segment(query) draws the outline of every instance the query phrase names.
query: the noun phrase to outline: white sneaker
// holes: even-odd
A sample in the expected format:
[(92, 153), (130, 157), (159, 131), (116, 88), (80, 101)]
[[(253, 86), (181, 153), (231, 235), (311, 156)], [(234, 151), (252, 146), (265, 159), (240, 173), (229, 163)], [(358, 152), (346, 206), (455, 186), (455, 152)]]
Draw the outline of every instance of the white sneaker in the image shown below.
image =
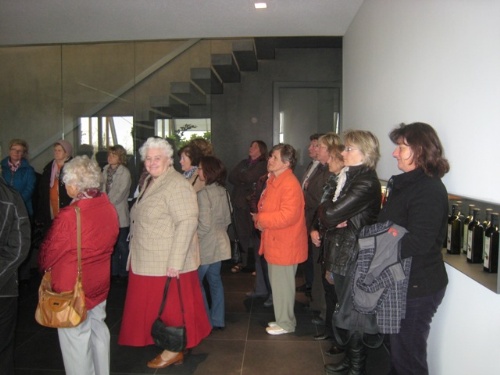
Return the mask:
[(268, 323), (268, 327), (276, 327), (279, 325), (275, 322), (273, 321)]
[(289, 332), (277, 325), (273, 327), (267, 327), (266, 330), (268, 334), (273, 335), (280, 335), (289, 333)]

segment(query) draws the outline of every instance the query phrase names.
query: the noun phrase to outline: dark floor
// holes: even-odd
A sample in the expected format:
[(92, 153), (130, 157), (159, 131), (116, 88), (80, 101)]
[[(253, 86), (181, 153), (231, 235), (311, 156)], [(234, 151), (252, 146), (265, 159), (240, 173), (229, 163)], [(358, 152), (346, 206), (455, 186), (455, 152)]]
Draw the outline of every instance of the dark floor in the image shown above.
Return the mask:
[[(229, 375), (233, 374), (246, 375), (295, 375), (323, 374), (324, 364), (342, 361), (342, 355), (332, 358), (323, 354), (330, 346), (328, 341), (315, 342), (312, 337), (323, 329), (311, 323), (314, 313), (307, 309), (308, 298), (302, 293), (297, 293), (295, 310), (298, 324), (295, 333), (278, 336), (269, 336), (265, 330), (268, 322), (274, 320), (273, 309), (263, 307), (264, 298), (246, 299), (244, 293), (252, 289), (254, 278), (250, 273), (230, 274), (228, 265), (223, 265), (223, 272), (226, 300), (226, 329), (222, 331), (215, 331), (193, 350), (185, 360), (183, 365), (157, 370), (148, 369), (145, 364), (159, 353), (159, 349), (153, 346), (142, 348), (123, 347), (117, 344), (117, 340), (123, 308), (126, 285), (112, 285), (107, 304), (107, 323), (111, 332), (111, 374), (178, 374)], [(39, 279), (31, 280), (30, 285), (21, 289), (19, 302), (20, 308), (16, 341), (16, 374), (23, 375), (34, 374), (65, 374), (56, 330), (42, 327), (35, 322), (34, 315), (37, 299), (37, 291)], [(386, 374), (388, 370), (388, 354), (384, 347), (368, 351), (367, 370), (368, 375)], [(296, 283), (300, 285), (304, 282), (299, 267)]]

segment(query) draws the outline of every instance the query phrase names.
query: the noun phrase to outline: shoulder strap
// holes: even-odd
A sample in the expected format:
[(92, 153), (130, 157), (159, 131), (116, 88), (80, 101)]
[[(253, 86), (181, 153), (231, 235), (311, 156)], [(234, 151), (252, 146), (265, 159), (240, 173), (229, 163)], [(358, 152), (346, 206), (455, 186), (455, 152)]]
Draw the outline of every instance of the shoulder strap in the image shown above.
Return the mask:
[(77, 231), (77, 247), (78, 267), (78, 278), (81, 278), (82, 273), (81, 258), (81, 221), (80, 208), (77, 206), (74, 207), (76, 215)]

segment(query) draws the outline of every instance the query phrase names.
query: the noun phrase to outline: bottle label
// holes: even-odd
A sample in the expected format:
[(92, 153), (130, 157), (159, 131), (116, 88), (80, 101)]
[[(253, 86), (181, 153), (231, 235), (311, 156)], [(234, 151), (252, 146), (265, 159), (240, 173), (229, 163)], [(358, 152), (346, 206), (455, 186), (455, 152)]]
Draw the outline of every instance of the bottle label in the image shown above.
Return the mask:
[(447, 250), (450, 251), (451, 249), (451, 244), (452, 228), (452, 224), (448, 224), (448, 228), (447, 241)]
[(484, 246), (483, 257), (484, 261), (483, 266), (488, 269), (490, 268), (489, 260), (490, 246), (490, 237), (485, 237), (484, 242)]
[(467, 226), (466, 228), (464, 224), (463, 237), (463, 243), (462, 241), (463, 249), (463, 253), (467, 254), (468, 242), (468, 233)]
[(468, 230), (468, 234), (467, 249), (467, 259), (471, 260), (472, 258), (472, 248), (473, 232), (472, 230)]

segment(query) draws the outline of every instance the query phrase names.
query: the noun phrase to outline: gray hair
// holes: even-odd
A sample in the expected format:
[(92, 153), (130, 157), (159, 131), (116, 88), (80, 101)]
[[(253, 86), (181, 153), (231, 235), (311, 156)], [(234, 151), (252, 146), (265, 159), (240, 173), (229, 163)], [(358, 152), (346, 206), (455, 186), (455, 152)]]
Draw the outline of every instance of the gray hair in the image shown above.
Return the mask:
[(85, 154), (84, 156), (77, 156), (65, 164), (63, 168), (63, 177), (62, 177), (64, 184), (74, 186), (81, 192), (91, 188), (100, 188), (102, 176), (101, 170), (96, 161), (88, 158)]
[(162, 150), (164, 154), (169, 160), (169, 165), (173, 165), (173, 150), (171, 145), (165, 139), (156, 137), (151, 137), (146, 140), (146, 142), (140, 147), (139, 152), (141, 156), (141, 160), (144, 161), (146, 157), (147, 151), (150, 149), (158, 149)]

